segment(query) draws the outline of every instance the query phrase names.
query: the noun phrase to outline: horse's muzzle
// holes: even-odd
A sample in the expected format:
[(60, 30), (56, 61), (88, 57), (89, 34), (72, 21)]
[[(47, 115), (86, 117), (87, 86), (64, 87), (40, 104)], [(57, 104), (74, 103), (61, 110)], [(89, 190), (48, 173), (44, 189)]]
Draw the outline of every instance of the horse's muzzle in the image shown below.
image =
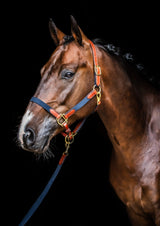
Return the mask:
[(18, 139), (21, 147), (26, 150), (29, 151), (37, 153), (42, 153), (46, 151), (48, 149), (51, 138), (55, 135), (55, 133), (56, 129), (57, 131), (58, 125), (55, 119), (52, 116), (46, 115), (43, 120), (39, 112), (39, 114), (35, 114), (29, 110), (28, 109), (22, 119), (19, 130), (18, 135)]

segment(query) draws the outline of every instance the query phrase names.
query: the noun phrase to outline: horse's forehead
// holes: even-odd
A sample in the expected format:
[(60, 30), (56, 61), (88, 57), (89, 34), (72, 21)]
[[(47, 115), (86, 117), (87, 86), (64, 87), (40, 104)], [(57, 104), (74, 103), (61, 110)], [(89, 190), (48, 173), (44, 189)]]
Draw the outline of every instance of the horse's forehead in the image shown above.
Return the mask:
[(70, 44), (64, 47), (61, 47), (57, 48), (55, 52), (54, 51), (53, 56), (52, 60), (53, 59), (52, 63), (57, 64), (55, 63), (62, 64), (67, 64), (74, 61), (77, 61), (82, 58), (83, 54), (82, 55), (82, 50), (75, 45), (74, 44)]
[(73, 43), (72, 45), (72, 43), (65, 46), (58, 46), (54, 52), (52, 54), (50, 58), (46, 64), (43, 67), (41, 71), (41, 74), (45, 74), (47, 71), (47, 73), (52, 70), (56, 70), (63, 65), (75, 64), (79, 64), (83, 63), (83, 60), (86, 61), (84, 52), (81, 48), (77, 46)]
[(52, 54), (49, 60), (50, 64), (52, 62), (54, 65), (58, 60), (62, 59), (62, 57), (64, 53), (64, 50), (61, 46), (60, 48), (58, 47)]

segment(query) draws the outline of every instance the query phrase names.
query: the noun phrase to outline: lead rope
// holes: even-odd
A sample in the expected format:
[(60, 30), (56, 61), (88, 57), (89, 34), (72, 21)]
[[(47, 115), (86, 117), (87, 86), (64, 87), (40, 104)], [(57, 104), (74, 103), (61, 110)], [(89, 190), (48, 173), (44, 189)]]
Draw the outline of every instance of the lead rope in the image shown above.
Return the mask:
[(86, 120), (86, 118), (85, 118), (78, 124), (71, 134), (67, 134), (65, 132), (63, 135), (65, 138), (65, 151), (63, 152), (58, 164), (54, 172), (49, 180), (49, 181), (40, 195), (29, 210), (25, 216), (20, 223), (19, 226), (24, 226), (29, 220), (38, 208), (46, 196), (55, 180), (61, 169), (64, 163), (67, 156), (68, 156), (69, 152), (70, 145), (74, 142), (74, 138), (75, 136), (79, 131), (82, 127)]
[(24, 226), (32, 216), (40, 205), (50, 189), (58, 174), (68, 154), (68, 147), (67, 145), (66, 151), (62, 154), (61, 159), (60, 159), (56, 169), (51, 177), (49, 181), (40, 195), (30, 209), (20, 223), (19, 226)]
[(56, 168), (56, 169), (52, 175), (49, 181), (40, 195), (32, 206), (27, 213), (20, 223), (19, 226), (24, 226), (29, 220), (35, 212), (42, 202), (46, 196), (50, 189), (52, 185), (60, 171), (65, 160), (68, 155), (68, 151), (70, 147), (71, 141), (70, 143), (68, 139), (66, 143), (65, 142), (66, 149), (63, 153)]

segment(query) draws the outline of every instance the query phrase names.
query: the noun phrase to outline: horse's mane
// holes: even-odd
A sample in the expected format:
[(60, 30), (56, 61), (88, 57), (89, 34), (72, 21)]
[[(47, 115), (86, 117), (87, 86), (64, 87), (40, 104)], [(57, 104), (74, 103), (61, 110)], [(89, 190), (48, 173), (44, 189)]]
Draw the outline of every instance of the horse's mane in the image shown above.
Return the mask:
[(150, 75), (152, 74), (141, 64), (136, 62), (136, 61), (132, 54), (130, 53), (123, 52), (121, 48), (117, 47), (116, 46), (112, 44), (108, 44), (104, 41), (100, 39), (94, 39), (92, 40), (94, 44), (105, 51), (112, 56), (114, 56), (119, 60), (125, 64), (128, 65), (128, 64), (130, 65), (137, 70), (138, 73), (146, 80), (151, 83), (154, 87), (159, 89), (160, 91), (160, 76), (157, 75), (152, 72), (154, 74)]

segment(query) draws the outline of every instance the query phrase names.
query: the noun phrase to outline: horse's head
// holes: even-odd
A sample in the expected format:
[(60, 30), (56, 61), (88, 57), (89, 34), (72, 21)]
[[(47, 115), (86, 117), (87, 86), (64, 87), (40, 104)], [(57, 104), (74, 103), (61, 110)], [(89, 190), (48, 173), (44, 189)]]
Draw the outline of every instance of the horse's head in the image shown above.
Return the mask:
[[(73, 16), (71, 19), (71, 28), (72, 36), (67, 36), (56, 27), (52, 20), (49, 23), (50, 33), (56, 45), (56, 48), (49, 60), (43, 67), (41, 70), (41, 80), (34, 96), (42, 100), (56, 110), (56, 112), (65, 113), (85, 97), (87, 93), (93, 89), (94, 82), (93, 63), (93, 57), (89, 41), (77, 24)], [(64, 130), (58, 124), (55, 118), (53, 117), (41, 107), (35, 103), (30, 102), (23, 117), (19, 131), (19, 138), (22, 148), (39, 153), (46, 151), (52, 138)], [(93, 112), (96, 105), (96, 100), (94, 99), (88, 103), (71, 117), (69, 119), (68, 124), (71, 125), (77, 120), (81, 119)]]

